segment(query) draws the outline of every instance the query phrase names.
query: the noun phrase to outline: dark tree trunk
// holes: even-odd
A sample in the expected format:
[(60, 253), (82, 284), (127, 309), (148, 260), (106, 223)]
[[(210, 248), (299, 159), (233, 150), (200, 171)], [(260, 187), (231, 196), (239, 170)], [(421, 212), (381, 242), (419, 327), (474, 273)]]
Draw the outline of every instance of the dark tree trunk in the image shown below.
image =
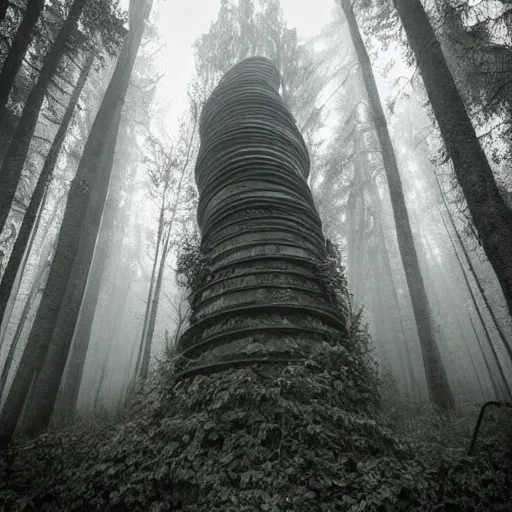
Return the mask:
[(456, 176), (466, 199), (471, 216), (488, 259), (493, 267), (506, 299), (509, 311), (512, 316), (512, 223), (512, 212), (505, 202), (498, 188), (489, 163), (476, 135), (472, 124), (443, 54), (441, 47), (420, 0), (393, 0), (400, 17), (411, 48), (416, 57), (418, 67), (420, 71), (447, 150), (452, 160)]
[(8, 354), (0, 377), (0, 397), (3, 393), (5, 384), (7, 380), (16, 350), (22, 333), (29, 314), (37, 299), (38, 295), (42, 293), (48, 274), (50, 263), (48, 259), (52, 248), (49, 248), (36, 275), (34, 280), (26, 302), (23, 309), (14, 337), (9, 348)]
[[(8, 101), (11, 90), (33, 36), (36, 24), (44, 7), (45, 0), (32, 0), (27, 3), (26, 10), (10, 49), (1, 69), (0, 76), (0, 116), (2, 119)], [(1, 19), (3, 6), (0, 5), (0, 21)]]
[[(52, 424), (61, 425), (70, 419), (75, 411), (80, 389), (85, 362), (90, 340), (96, 310), (102, 283), (111, 249), (116, 245), (116, 240), (121, 240), (123, 231), (123, 221), (120, 217), (120, 208), (122, 193), (123, 180), (127, 180), (125, 168), (119, 169), (116, 162), (111, 182), (95, 250), (92, 265), (73, 338), (71, 350), (67, 363), (67, 368), (63, 384), (59, 393), (52, 418)], [(121, 140), (129, 139), (131, 135), (125, 130), (118, 143), (119, 151), (123, 151)]]
[(108, 258), (108, 248), (107, 240), (96, 249), (92, 273), (89, 277), (84, 297), (74, 335), (74, 340), (68, 362), (68, 366), (61, 392), (57, 400), (52, 423), (62, 425), (72, 417), (75, 411), (80, 389), (85, 362), (90, 340), (94, 317)]
[[(106, 202), (92, 264), (74, 335), (63, 384), (59, 393), (52, 418), (52, 425), (61, 425), (70, 419), (75, 411), (80, 389), (84, 367), (102, 283), (111, 249), (116, 245), (116, 240), (121, 240), (123, 231), (123, 219), (119, 218), (123, 180), (127, 179), (125, 168), (117, 169), (118, 165), (116, 162)], [(131, 136), (123, 130), (123, 140)], [(121, 136), (118, 142), (119, 151), (122, 151)], [(116, 225), (119, 220), (120, 224)]]
[(26, 249), (36, 219), (41, 206), (42, 200), (54, 170), (61, 148), (70, 125), (82, 90), (86, 82), (94, 60), (94, 52), (90, 52), (73, 92), (61, 123), (53, 141), (40, 174), (27, 209), (7, 266), (0, 283), (0, 324), (3, 319), (8, 301)]
[(0, 22), (1, 22), (5, 19), (8, 7), (9, 7), (10, 1), (8, 0), (0, 0)]
[[(41, 220), (41, 215), (37, 215), (37, 218), (20, 265), (20, 269), (15, 279), (11, 290), (9, 299), (6, 304), (2, 317), (2, 322), (0, 322), (0, 347), (2, 346), (11, 314), (14, 307), (25, 270), (35, 239)], [(48, 195), (48, 188), (46, 188), (42, 198), (40, 211), (42, 211), (46, 202)], [(52, 222), (56, 214), (56, 208), (51, 217)]]
[(0, 168), (0, 182), (2, 186), (0, 190), (0, 234), (3, 229), (9, 213), (21, 175), (27, 155), (29, 146), (35, 129), (40, 110), (50, 83), (66, 50), (79, 18), (86, 4), (86, 0), (75, 0), (64, 23), (60, 29), (54, 42), (45, 58), (37, 81), (29, 94), (17, 127), (13, 135)]
[(431, 401), (437, 406), (446, 410), (454, 409), (455, 405), (453, 396), (435, 337), (432, 325), (429, 303), (421, 273), (411, 228), (398, 167), (386, 120), (380, 99), (368, 54), (361, 36), (350, 0), (340, 0), (347, 20), (351, 36), (360, 65), (366, 90), (368, 97), (378, 138), (381, 147), (383, 161), (388, 183), (396, 228), (398, 244), (409, 290), (424, 362), (426, 378)]
[(91, 129), (77, 172), (70, 189), (66, 210), (59, 235), (57, 250), (52, 266), (47, 286), (12, 386), (7, 397), (0, 419), (0, 444), (9, 443), (16, 427), (32, 376), (36, 372), (38, 384), (24, 425), (25, 433), (35, 433), (47, 427), (52, 413), (82, 300), (109, 184), (114, 152), (119, 128), (123, 103), (151, 4), (149, 0), (137, 2), (138, 6), (130, 12), (130, 31), (127, 35), (115, 70)]

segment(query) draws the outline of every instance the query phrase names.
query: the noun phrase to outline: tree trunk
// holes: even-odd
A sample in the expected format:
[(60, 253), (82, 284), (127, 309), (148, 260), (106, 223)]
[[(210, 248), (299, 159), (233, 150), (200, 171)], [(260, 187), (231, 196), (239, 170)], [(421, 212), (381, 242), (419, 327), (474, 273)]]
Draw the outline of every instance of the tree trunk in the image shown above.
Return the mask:
[(84, 297), (74, 335), (72, 350), (68, 362), (68, 366), (61, 392), (57, 400), (54, 413), (55, 424), (62, 425), (72, 417), (76, 408), (85, 362), (90, 340), (94, 317), (108, 258), (108, 247), (102, 243), (95, 251), (95, 259), (92, 268), (92, 273), (89, 277)]
[[(125, 395), (125, 399), (131, 396), (135, 389), (137, 381), (138, 375), (138, 370), (140, 362), (142, 355), (143, 329), (145, 327), (141, 324), (138, 332), (135, 339), (139, 341), (134, 343), (130, 352), (130, 356), (129, 371), (127, 375), (130, 375), (126, 386)], [(135, 360), (135, 350), (138, 349), (138, 353), (137, 360)]]
[(487, 397), (483, 387), (479, 372), (476, 365), (469, 346), (465, 337), (464, 336), (464, 340), (465, 348), (467, 352), (470, 359), (471, 365), (474, 373), (476, 377), (478, 386), (482, 400), (485, 402)]
[[(467, 265), (480, 293), (480, 294), (488, 312), (492, 319), (494, 325), (512, 362), (512, 348), (501, 327), (488, 300), (475, 268), (466, 250), (466, 248), (454, 222), (440, 183), (436, 173), (434, 172), (440, 195), (449, 218), (452, 229), (455, 234)], [(452, 240), (452, 244), (455, 251), (455, 246)]]
[(456, 176), (466, 199), (471, 216), (488, 259), (493, 267), (506, 299), (509, 311), (512, 316), (512, 216), (512, 212), (505, 202), (499, 191), (489, 163), (476, 135), (472, 124), (456, 86), (443, 54), (441, 47), (420, 0), (393, 0), (400, 17), (411, 48), (414, 53), (447, 150), (452, 160)]
[(3, 395), (4, 389), (13, 360), (16, 349), (30, 311), (35, 303), (38, 295), (44, 287), (48, 273), (50, 263), (48, 259), (50, 252), (49, 250), (34, 280), (26, 302), (23, 309), (19, 322), (16, 329), (14, 337), (9, 348), (8, 354), (0, 377), (0, 397)]
[(106, 370), (108, 358), (106, 357), (104, 361), (103, 362), (99, 381), (96, 390), (93, 405), (93, 409), (95, 412), (98, 408), (99, 400), (101, 389), (103, 385), (104, 379), (106, 374)]
[(0, 323), (2, 322), (8, 301), (26, 249), (38, 213), (41, 209), (42, 200), (54, 170), (61, 148), (70, 125), (81, 93), (86, 82), (94, 60), (95, 52), (91, 51), (86, 61), (69, 102), (60, 126), (55, 136), (34, 190), (28, 207), (26, 211), (12, 252), (7, 267), (0, 283)]
[[(2, 316), (2, 322), (0, 322), (0, 348), (2, 345), (6, 334), (10, 316), (14, 308), (23, 276), (25, 273), (25, 269), (28, 262), (41, 220), (41, 216), (39, 213), (32, 231), (28, 244), (20, 265), (20, 271), (18, 272), (13, 284), (14, 293), (11, 288), (10, 296), (5, 306), (5, 309)], [(40, 212), (43, 211), (48, 195), (48, 188), (46, 188), (41, 203)], [(51, 218), (50, 226), (55, 216), (57, 208), (56, 207)]]
[[(308, 352), (318, 343), (331, 338), (347, 339), (346, 315), (334, 300), (335, 295), (317, 273), (327, 258), (326, 242), (307, 181), (309, 170), (309, 157), (305, 143), (279, 93), (280, 78), (276, 66), (265, 57), (253, 57), (239, 62), (226, 73), (203, 107), (199, 130), (201, 141), (195, 171), (199, 195), (197, 219), (202, 238), (200, 261), (205, 264), (192, 283), (190, 326), (180, 336), (177, 349), (185, 357), (210, 363), (196, 371), (212, 373), (231, 367), (254, 364), (254, 357), (265, 354), (271, 360), (285, 353), (294, 358)], [(232, 107), (233, 94), (241, 94), (248, 99), (238, 105), (235, 113)], [(261, 120), (254, 121), (254, 109), (261, 111)], [(240, 130), (251, 129), (250, 141)]]
[[(122, 399), (123, 402), (127, 400), (134, 386), (134, 366), (135, 350), (139, 344), (135, 342), (132, 346), (130, 353), (129, 360), (127, 364), (125, 372), (127, 376), (131, 376), (127, 379), (125, 388)], [(135, 340), (139, 340), (140, 338), (138, 335)], [(142, 325), (139, 329), (142, 330)]]
[(140, 377), (145, 381), (149, 370), (149, 365), (152, 342), (156, 323), (158, 308), (165, 266), (166, 259), (168, 252), (170, 239), (180, 200), (185, 174), (189, 163), (196, 126), (197, 118), (196, 118), (187, 149), (185, 161), (182, 167), (180, 177), (176, 191), (176, 196), (165, 242), (162, 253), (156, 285), (147, 327), (147, 333), (144, 339), (142, 359), (140, 365)]
[(389, 133), (386, 120), (368, 55), (358, 28), (354, 12), (350, 0), (340, 0), (345, 14), (356, 53), (360, 64), (365, 86), (372, 112), (374, 122), (382, 152), (383, 161), (389, 188), (397, 233), (397, 238), (411, 299), (424, 362), (426, 378), (431, 401), (437, 406), (448, 411), (455, 407), (453, 396), (435, 337), (432, 325), (429, 305), (415, 247), (396, 158)]
[[(483, 400), (485, 401), (486, 397), (483, 388), (479, 372), (473, 358), (468, 340), (468, 337), (460, 320), (460, 315), (453, 310), (453, 316), (457, 325), (461, 340), (464, 343), (465, 351), (469, 357), (473, 371), (475, 377)], [(452, 300), (454, 304), (458, 301), (460, 296), (458, 294), (454, 293), (452, 288), (449, 288), (447, 297), (452, 296)], [(448, 284), (449, 280), (442, 271), (439, 275), (443, 276), (443, 282)], [(466, 391), (470, 391), (473, 387), (473, 383), (470, 378)], [(470, 312), (467, 310), (469, 320), (471, 320)], [(460, 361), (460, 367), (464, 366), (462, 361)], [(474, 395), (469, 394), (470, 398), (474, 398)]]
[(59, 31), (53, 44), (45, 58), (37, 81), (29, 94), (20, 119), (7, 150), (0, 169), (0, 182), (3, 186), (0, 190), (0, 234), (3, 229), (9, 213), (22, 172), (27, 155), (29, 146), (35, 129), (40, 110), (50, 83), (66, 50), (79, 18), (86, 4), (86, 0), (74, 0), (68, 15)]
[[(81, 385), (84, 367), (88, 350), (100, 292), (103, 279), (112, 248), (116, 246), (118, 240), (120, 247), (124, 229), (124, 221), (121, 210), (122, 192), (123, 184), (130, 181), (133, 176), (128, 175), (122, 158), (118, 158), (126, 144), (130, 142), (132, 135), (128, 129), (126, 122), (117, 143), (116, 158), (112, 179), (102, 218), (92, 264), (73, 339), (63, 382), (58, 394), (52, 418), (52, 425), (57, 426), (62, 425), (72, 417), (75, 411)], [(119, 274), (115, 280), (121, 279)]]
[(109, 184), (114, 152), (120, 123), (122, 108), (136, 56), (152, 1), (141, 0), (130, 5), (130, 30), (126, 37), (117, 65), (94, 122), (69, 194), (66, 210), (60, 232), (56, 254), (51, 269), (48, 283), (14, 381), (6, 401), (0, 421), (0, 444), (9, 443), (15, 430), (33, 372), (38, 373), (38, 383), (32, 404), (25, 423), (25, 433), (35, 433), (48, 425), (56, 398), (83, 296)]
[(155, 257), (153, 263), (147, 300), (139, 347), (138, 348), (137, 359), (135, 367), (134, 384), (137, 378), (145, 349), (145, 343), (147, 335), (147, 329), (154, 299), (154, 288), (156, 283), (155, 279), (157, 274), (158, 259), (164, 228), (165, 198), (166, 200), (166, 189), (164, 189), (160, 213), (155, 253)]
[[(26, 10), (22, 20), (19, 26), (9, 52), (3, 64), (0, 74), (0, 114), (3, 119), (3, 114), (7, 104), (11, 90), (28, 48), (32, 39), (36, 24), (44, 7), (45, 0), (32, 0), (27, 3)], [(1, 7), (0, 9), (0, 20), (1, 18)]]
[(482, 343), (479, 336), (471, 316), (470, 315), (470, 320), (471, 326), (484, 361), (485, 366), (488, 373), (495, 396), (495, 400), (502, 400), (506, 395), (506, 393), (503, 393), (503, 389), (498, 386), (489, 363), (487, 356), (483, 348)]
[(172, 223), (169, 228), (163, 249), (156, 282), (154, 295), (151, 302), (150, 312), (148, 318), (146, 337), (143, 336), (143, 343), (140, 345), (143, 347), (140, 365), (140, 379), (145, 380), (148, 374), (152, 342), (156, 321), (162, 284), (169, 241), (170, 240)]
[(372, 197), (376, 213), (375, 221), (382, 248), (382, 261), (385, 273), (389, 276), (391, 295), (395, 309), (397, 313), (400, 325), (400, 332), (402, 336), (403, 348), (405, 355), (405, 360), (411, 388), (411, 396), (418, 400), (421, 394), (418, 384), (416, 380), (413, 367), (409, 348), (406, 335), (399, 301), (389, 255), (389, 252), (386, 245), (386, 239), (384, 231), (384, 227), (382, 221), (382, 208), (377, 184), (373, 181), (372, 186)]
[(8, 0), (0, 0), (0, 22), (1, 22), (5, 19), (8, 7), (9, 7), (10, 1)]
[(500, 362), (492, 341), (491, 337), (484, 320), (469, 281), (466, 271), (463, 266), (457, 251), (453, 240), (449, 232), (444, 216), (442, 216), (443, 223), (451, 243), (465, 282), (467, 288), (470, 294), (473, 305), (485, 333), (488, 344), (492, 351), (503, 383), (506, 391), (507, 399), (512, 401), (512, 396), (507, 382), (503, 368)]

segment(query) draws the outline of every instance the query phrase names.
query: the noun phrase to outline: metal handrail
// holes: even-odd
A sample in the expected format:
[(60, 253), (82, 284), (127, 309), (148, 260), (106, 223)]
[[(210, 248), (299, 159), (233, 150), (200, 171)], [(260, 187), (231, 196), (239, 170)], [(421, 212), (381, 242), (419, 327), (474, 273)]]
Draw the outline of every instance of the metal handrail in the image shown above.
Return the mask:
[(512, 408), (512, 402), (487, 401), (482, 407), (480, 411), (479, 415), (473, 434), (470, 446), (468, 450), (468, 455), (471, 455), (473, 451), (475, 445), (479, 430), (485, 411), (488, 406), (492, 405), (500, 407), (508, 407)]

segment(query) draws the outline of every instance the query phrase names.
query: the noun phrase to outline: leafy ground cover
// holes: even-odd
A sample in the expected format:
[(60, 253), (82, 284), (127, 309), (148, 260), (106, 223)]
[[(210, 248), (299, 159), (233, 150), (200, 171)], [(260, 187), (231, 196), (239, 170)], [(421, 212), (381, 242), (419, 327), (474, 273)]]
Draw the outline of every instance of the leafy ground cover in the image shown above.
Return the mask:
[[(6, 452), (0, 454), (0, 511), (86, 511), (279, 512), (512, 511), (512, 418), (503, 411), (491, 411), (483, 425), (474, 455), (466, 455), (479, 410), (477, 404), (462, 404), (456, 412), (447, 417), (426, 404), (403, 404), (391, 384), (380, 379), (372, 353), (367, 329), (361, 323), (362, 312), (352, 310), (341, 263), (335, 253), (317, 269), (347, 325), (347, 335), (317, 345), (302, 354), (305, 360), (283, 365), (260, 364), (176, 381), (175, 376), (192, 364), (171, 348), (147, 383), (116, 415), (85, 415), (63, 429), (51, 431), (33, 440), (20, 439)], [(197, 243), (190, 243), (188, 259), (182, 259), (182, 275), (189, 286), (198, 286), (194, 276), (207, 274)]]
[(173, 383), (172, 375), (181, 364), (178, 356), (172, 356), (158, 371), (150, 386), (138, 392), (127, 406), (114, 417), (93, 417), (78, 419), (64, 430), (49, 432), (32, 441), (20, 441), (1, 458), (0, 503), (4, 510), (193, 511), (203, 512), (284, 511), (510, 511), (512, 500), (512, 459), (506, 435), (507, 418), (501, 411), (484, 424), (474, 456), (465, 455), (478, 410), (475, 406), (464, 407), (449, 419), (427, 406), (401, 404), (397, 400), (380, 396), (378, 382), (359, 355), (341, 344), (320, 344), (306, 361), (282, 367), (274, 366), (234, 369)]

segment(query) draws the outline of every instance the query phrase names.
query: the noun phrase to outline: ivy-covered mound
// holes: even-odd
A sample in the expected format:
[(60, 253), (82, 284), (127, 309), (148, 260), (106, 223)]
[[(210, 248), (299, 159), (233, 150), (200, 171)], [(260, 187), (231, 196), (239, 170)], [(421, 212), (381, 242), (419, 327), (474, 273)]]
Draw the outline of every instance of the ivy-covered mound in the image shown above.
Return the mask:
[(324, 344), (318, 346), (307, 361), (283, 367), (270, 366), (236, 369), (174, 382), (171, 375), (184, 367), (179, 355), (163, 365), (150, 391), (140, 392), (122, 416), (115, 421), (74, 424), (64, 431), (48, 433), (33, 441), (13, 447), (9, 460), (3, 460), (0, 481), (0, 504), (7, 510), (64, 510), (139, 511), (175, 510), (201, 512), (286, 511), (312, 511), (510, 510), (510, 459), (448, 456), (430, 460), (397, 443), (380, 425), (375, 374), (364, 361), (364, 354), (347, 350), (340, 344)]

